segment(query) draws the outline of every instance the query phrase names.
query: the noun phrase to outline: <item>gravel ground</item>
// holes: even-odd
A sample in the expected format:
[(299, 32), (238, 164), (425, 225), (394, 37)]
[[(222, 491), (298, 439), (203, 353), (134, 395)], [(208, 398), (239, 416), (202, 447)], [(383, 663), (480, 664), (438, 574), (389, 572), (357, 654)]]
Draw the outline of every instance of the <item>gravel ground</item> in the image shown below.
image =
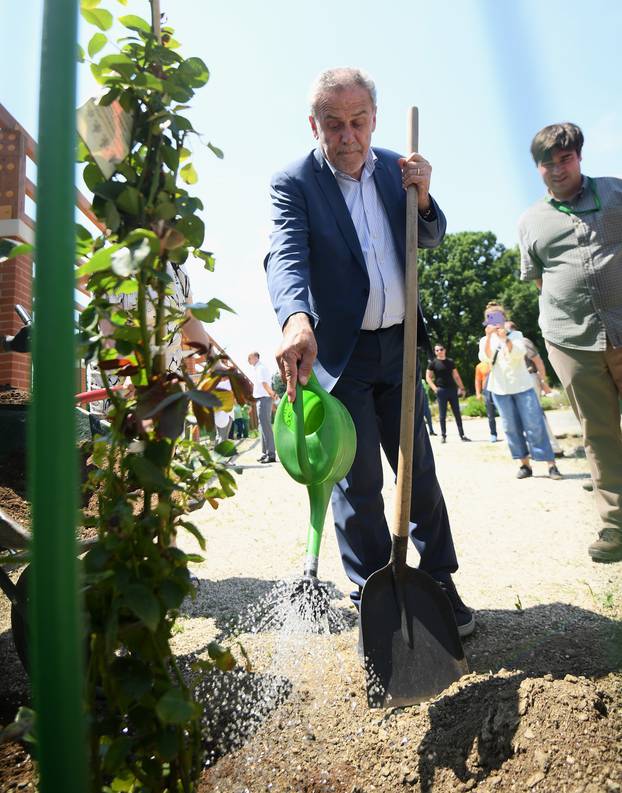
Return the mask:
[[(208, 506), (193, 515), (208, 541), (204, 562), (192, 568), (197, 580), (197, 598), (185, 605), (174, 640), (176, 653), (186, 662), (202, 654), (212, 638), (229, 644), (244, 665), (239, 640), (248, 656), (246, 667), (233, 676), (202, 681), (197, 693), (206, 703), (206, 737), (213, 753), (199, 790), (238, 793), (269, 791), (368, 793), (372, 791), (549, 791), (553, 793), (612, 793), (622, 790), (622, 565), (593, 565), (586, 548), (596, 535), (598, 520), (590, 494), (580, 486), (589, 479), (574, 420), (567, 409), (547, 414), (569, 457), (559, 461), (564, 481), (548, 480), (545, 463), (536, 464), (533, 479), (518, 481), (505, 443), (489, 444), (485, 419), (466, 420), (466, 432), (474, 441), (463, 445), (450, 422), (446, 446), (433, 439), (438, 474), (446, 497), (460, 564), (455, 580), (463, 599), (476, 611), (477, 631), (465, 644), (470, 673), (433, 701), (403, 709), (368, 710), (363, 673), (356, 656), (356, 615), (346, 596), (351, 586), (343, 573), (329, 513), (320, 561), (320, 579), (330, 583), (332, 595), (331, 630), (309, 635), (283, 609), (284, 582), (302, 574), (308, 509), (305, 489), (291, 481), (280, 465), (259, 465), (257, 440), (244, 441), (237, 462), (243, 467), (238, 494), (214, 511)], [(0, 702), (16, 703), (25, 689), (25, 679), (16, 666), (4, 611), (0, 617), (0, 668), (11, 672), (0, 675)], [(385, 496), (389, 516), (394, 492), (393, 477), (387, 469)], [(181, 538), (182, 547), (196, 552), (192, 538)], [(0, 789), (9, 791), (8, 776), (0, 775)]]

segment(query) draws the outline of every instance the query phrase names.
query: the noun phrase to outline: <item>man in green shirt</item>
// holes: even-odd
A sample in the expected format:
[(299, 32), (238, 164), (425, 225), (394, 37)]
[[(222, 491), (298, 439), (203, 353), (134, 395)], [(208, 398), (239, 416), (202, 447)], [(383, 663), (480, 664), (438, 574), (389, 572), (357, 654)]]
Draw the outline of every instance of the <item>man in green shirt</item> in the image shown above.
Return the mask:
[(540, 289), (540, 323), (550, 360), (568, 395), (574, 411), (583, 429), (585, 446), (602, 526), (598, 539), (589, 546), (589, 553), (594, 562), (622, 561), (622, 442), (620, 400), (622, 393), (622, 179), (608, 177), (590, 178), (581, 173), (582, 132), (575, 124), (563, 123), (544, 127), (532, 140), (531, 153), (548, 191), (547, 195), (527, 210), (519, 220), (519, 242), (521, 254), (521, 279), (534, 280)]

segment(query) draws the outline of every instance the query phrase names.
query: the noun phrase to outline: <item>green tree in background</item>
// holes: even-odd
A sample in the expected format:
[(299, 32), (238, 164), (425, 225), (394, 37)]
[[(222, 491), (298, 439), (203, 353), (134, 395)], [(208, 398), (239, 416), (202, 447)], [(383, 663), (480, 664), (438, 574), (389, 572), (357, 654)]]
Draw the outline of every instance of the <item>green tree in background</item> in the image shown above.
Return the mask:
[(419, 251), (419, 282), (420, 298), (432, 343), (441, 342), (446, 347), (448, 356), (454, 360), (467, 387), (472, 387), (473, 372), (478, 360), (478, 344), (483, 332), (482, 324), (485, 306), (491, 300), (497, 300), (503, 304), (519, 329), (544, 353), (544, 347), (538, 324), (538, 295), (534, 284), (519, 281), (519, 254), (516, 248), (506, 249), (491, 231), (483, 232), (461, 232), (447, 235), (440, 247)]

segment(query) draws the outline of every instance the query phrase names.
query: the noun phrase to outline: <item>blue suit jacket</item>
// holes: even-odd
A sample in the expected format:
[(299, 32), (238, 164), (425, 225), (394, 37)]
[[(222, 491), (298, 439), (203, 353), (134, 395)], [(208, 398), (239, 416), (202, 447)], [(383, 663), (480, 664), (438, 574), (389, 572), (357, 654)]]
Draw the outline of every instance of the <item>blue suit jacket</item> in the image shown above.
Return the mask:
[[(366, 265), (353, 222), (338, 184), (320, 149), (316, 149), (275, 176), (271, 188), (273, 229), (270, 250), (264, 262), (271, 299), (281, 327), (293, 313), (304, 312), (313, 317), (319, 356), (314, 368), (323, 387), (331, 389), (346, 365), (357, 341), (369, 294), (369, 281)], [(405, 268), (406, 194), (402, 186), (398, 153), (373, 147), (377, 159), (373, 177), (388, 217), (397, 254)], [(447, 221), (434, 201), (437, 218), (429, 223), (419, 219), (419, 247), (435, 247), (443, 240)], [(419, 344), (428, 342), (422, 315), (419, 311), (418, 334)]]

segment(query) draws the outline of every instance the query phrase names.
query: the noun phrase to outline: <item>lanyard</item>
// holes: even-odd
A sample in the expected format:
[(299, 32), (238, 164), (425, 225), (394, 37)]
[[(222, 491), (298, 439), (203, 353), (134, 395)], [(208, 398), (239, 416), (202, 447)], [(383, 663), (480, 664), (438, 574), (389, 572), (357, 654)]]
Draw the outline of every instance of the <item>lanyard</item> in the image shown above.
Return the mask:
[(586, 210), (577, 210), (572, 208), (567, 204), (563, 202), (558, 202), (553, 199), (550, 203), (559, 211), (568, 214), (581, 215), (595, 213), (601, 209), (601, 202), (594, 183), (591, 177), (587, 177), (587, 183), (594, 197), (594, 207)]

